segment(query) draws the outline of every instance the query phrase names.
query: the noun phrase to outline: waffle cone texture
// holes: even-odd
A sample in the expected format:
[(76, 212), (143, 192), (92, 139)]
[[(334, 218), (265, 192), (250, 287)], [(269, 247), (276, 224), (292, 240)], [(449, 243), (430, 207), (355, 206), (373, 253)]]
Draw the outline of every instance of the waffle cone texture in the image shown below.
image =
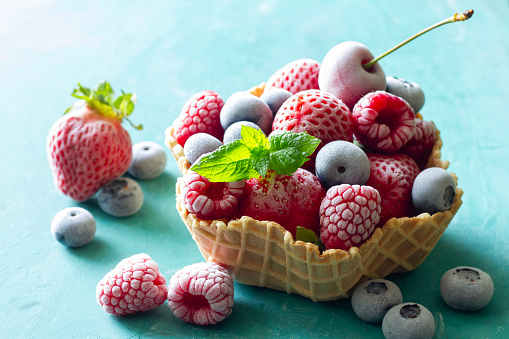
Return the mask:
[[(181, 217), (206, 260), (220, 263), (228, 268), (237, 282), (245, 284), (271, 288), (301, 295), (316, 301), (326, 301), (349, 297), (356, 285), (370, 278), (383, 278), (390, 274), (411, 271), (418, 267), (430, 253), (462, 204), (462, 190), (457, 186), (454, 203), (449, 210), (433, 214), (424, 213), (412, 218), (391, 218), (382, 228), (377, 228), (368, 240), (359, 247), (353, 247), (348, 250), (332, 249), (320, 253), (317, 246), (311, 243), (294, 240), (292, 235), (276, 222), (259, 221), (247, 216), (233, 220), (202, 220), (187, 211), (180, 200), (181, 177), (176, 184), (177, 209)], [(175, 127), (171, 126), (166, 131), (166, 144), (172, 152), (182, 173), (186, 173), (190, 167), (182, 148), (173, 136)], [(441, 160), (441, 151), (442, 141), (437, 128), (437, 139), (426, 167), (439, 167), (447, 169), (449, 162)], [(263, 84), (251, 89), (250, 92), (259, 96), (263, 91)], [(454, 179), (457, 184), (457, 176), (451, 172)]]

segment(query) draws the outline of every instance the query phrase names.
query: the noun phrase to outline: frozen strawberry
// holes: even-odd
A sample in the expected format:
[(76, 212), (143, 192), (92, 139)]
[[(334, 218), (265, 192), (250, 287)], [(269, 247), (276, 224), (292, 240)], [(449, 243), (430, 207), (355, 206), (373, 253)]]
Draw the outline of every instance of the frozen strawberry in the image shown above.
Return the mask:
[(302, 59), (291, 62), (275, 72), (269, 79), (266, 84), (266, 91), (273, 87), (278, 88), (282, 88), (294, 94), (303, 91), (311, 89), (318, 89), (318, 76), (320, 69), (320, 63), (311, 59)]
[(308, 90), (296, 94), (289, 98), (280, 108), (274, 119), (272, 129), (274, 131), (283, 131), (306, 132), (322, 141), (315, 152), (310, 158), (311, 160), (304, 164), (304, 168), (314, 172), (314, 161), (316, 157), (316, 153), (327, 143), (338, 140), (353, 141), (353, 126), (350, 111), (346, 105), (340, 100), (333, 96), (318, 90)]
[(100, 82), (95, 90), (91, 90), (80, 85), (73, 93), (74, 97), (82, 99), (81, 105), (72, 108), (52, 126), (47, 138), (47, 152), (50, 166), (57, 189), (77, 201), (85, 201), (98, 191), (105, 183), (120, 176), (126, 172), (131, 164), (132, 154), (132, 144), (129, 134), (121, 125), (122, 120), (130, 114), (134, 107), (134, 96), (124, 93), (116, 99), (110, 85), (106, 82)]
[(365, 185), (375, 188), (380, 194), (382, 200), (381, 205), (380, 221), (377, 227), (382, 227), (389, 219), (393, 218), (410, 217), (416, 214), (415, 210), (413, 206), (411, 196), (413, 183), (420, 171), (415, 161), (406, 155), (402, 154), (385, 155), (379, 154), (367, 154), (370, 161), (370, 175)]
[(322, 201), (320, 208), (320, 234), (321, 240), (326, 249), (340, 249), (347, 250), (353, 246), (359, 246), (370, 237), (379, 221), (381, 208), (380, 206), (381, 198), (377, 190), (369, 186), (341, 184), (331, 187), (327, 192), (326, 196)]
[(319, 215), (319, 211), (321, 200), (325, 195), (325, 191), (318, 180), (313, 174), (306, 170), (299, 168), (291, 175), (278, 175), (270, 170), (264, 178), (251, 179), (246, 181), (243, 197), (240, 199), (238, 209), (238, 216), (249, 216), (258, 220), (274, 221), (280, 224), (286, 229), (292, 233), (295, 238), (297, 226), (301, 226), (311, 230), (318, 234), (320, 226)]
[(426, 165), (436, 140), (436, 130), (433, 122), (429, 121), (424, 121), (420, 119), (416, 118), (415, 121), (416, 128), (415, 128), (413, 136), (407, 143), (399, 152), (409, 156), (415, 161), (422, 171)]
[(183, 147), (184, 147), (186, 140), (192, 135), (198, 133), (207, 133), (222, 141), (224, 131), (220, 122), (220, 112), (224, 104), (223, 99), (215, 92), (210, 90), (206, 90), (193, 95), (185, 104), (177, 121), (174, 135), (178, 143)]
[(360, 143), (376, 152), (389, 153), (394, 153), (398, 151), (412, 138), (415, 127), (415, 115), (409, 104), (401, 98), (389, 93), (382, 91), (378, 91), (369, 93), (360, 99), (358, 103), (354, 106), (352, 113), (354, 124), (354, 134), (356, 138)]
[(98, 284), (96, 288), (96, 297), (98, 302), (106, 312), (116, 315), (124, 315), (142, 311), (147, 311), (158, 307), (163, 304), (166, 299), (168, 290), (164, 276), (160, 273), (157, 264), (147, 254), (141, 253), (125, 259), (118, 263), (114, 269), (104, 276), (104, 277)]
[(184, 177), (182, 182), (181, 197), (185, 207), (190, 213), (195, 214), (198, 218), (208, 220), (230, 218), (234, 215), (237, 209), (238, 200), (243, 194), (245, 181), (241, 180), (232, 182), (211, 182), (206, 178), (192, 171), (188, 171)]

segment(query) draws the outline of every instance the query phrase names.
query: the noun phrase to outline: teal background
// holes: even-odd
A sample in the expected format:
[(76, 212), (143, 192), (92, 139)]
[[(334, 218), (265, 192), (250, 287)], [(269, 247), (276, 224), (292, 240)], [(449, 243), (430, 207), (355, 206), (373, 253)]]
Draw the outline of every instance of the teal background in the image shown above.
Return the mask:
[[(140, 182), (145, 194), (145, 204), (137, 215), (119, 220), (100, 211), (95, 198), (78, 204), (55, 190), (46, 156), (45, 144), (49, 128), (74, 101), (69, 94), (78, 82), (90, 86), (103, 79), (110, 80), (115, 90), (137, 91), (139, 100), (131, 120), (145, 125), (142, 132), (125, 125), (135, 143), (148, 140), (163, 144), (165, 128), (173, 123), (187, 99), (196, 92), (212, 88), (226, 99), (229, 95), (267, 80), (274, 71), (291, 61), (305, 57), (321, 61), (328, 50), (341, 41), (356, 40), (366, 44), (376, 56), (419, 30), (453, 14), (473, 7), (475, 14), (470, 21), (447, 25), (416, 40), (380, 62), (387, 75), (394, 75), (419, 83), (427, 96), (422, 113), (427, 120), (433, 120), (443, 134), (443, 158), (451, 161), (450, 170), (457, 173), (465, 202), (430, 256), (415, 272), (388, 277), (400, 286), (405, 300), (421, 303), (431, 311), (436, 321), (436, 338), (509, 338), (508, 292), (507, 279), (509, 275), (508, 186), (507, 174), (509, 147), (507, 136), (508, 114), (509, 7), (507, 1), (255, 1), (30, 1), (0, 1), (0, 338), (139, 338), (168, 336), (181, 337), (300, 337), (383, 338), (381, 326), (365, 323), (355, 316), (348, 300), (317, 303), (296, 295), (250, 286), (235, 284), (235, 307), (230, 317), (215, 326), (197, 327), (176, 319), (166, 304), (156, 310), (132, 316), (114, 317), (101, 310), (95, 299), (95, 284), (122, 259), (144, 251), (154, 258), (167, 280), (181, 267), (203, 260), (175, 208), (175, 182), (180, 173), (169, 151), (165, 174), (154, 180)], [(492, 275), (496, 291), (489, 305), (478, 312), (463, 313), (450, 309), (440, 298), (439, 283), (444, 271), (462, 264), (478, 267)], [(97, 223), (96, 239), (81, 249), (67, 249), (50, 236), (51, 219), (60, 209), (80, 205), (93, 213)]]

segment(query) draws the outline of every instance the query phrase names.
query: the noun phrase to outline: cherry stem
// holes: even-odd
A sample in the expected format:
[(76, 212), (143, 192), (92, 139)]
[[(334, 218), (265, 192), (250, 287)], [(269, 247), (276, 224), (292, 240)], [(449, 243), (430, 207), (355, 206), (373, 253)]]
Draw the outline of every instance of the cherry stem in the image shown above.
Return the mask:
[(457, 13), (452, 16), (437, 23), (421, 31), (402, 42), (391, 49), (382, 54), (368, 62), (363, 65), (364, 69), (368, 70), (377, 62), (384, 57), (408, 43), (418, 37), (436, 28), (446, 24), (455, 22), (460, 21), (465, 21), (469, 19), (474, 13), (473, 9), (471, 9), (459, 14)]

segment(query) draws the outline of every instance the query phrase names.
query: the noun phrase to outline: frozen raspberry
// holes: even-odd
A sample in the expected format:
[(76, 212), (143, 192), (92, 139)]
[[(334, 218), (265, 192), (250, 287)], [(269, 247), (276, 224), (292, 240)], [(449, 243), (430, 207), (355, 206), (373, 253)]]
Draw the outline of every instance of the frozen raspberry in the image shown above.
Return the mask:
[(382, 227), (390, 218), (410, 217), (416, 215), (415, 209), (412, 203), (412, 189), (415, 179), (420, 172), (418, 167), (414, 160), (406, 155), (402, 154), (385, 155), (379, 154), (367, 154), (370, 161), (370, 176), (365, 184), (375, 188), (380, 194), (382, 200), (379, 227)]
[(293, 94), (310, 89), (318, 89), (318, 76), (320, 68), (320, 63), (311, 59), (302, 59), (291, 62), (275, 72), (268, 80), (266, 86), (266, 91), (273, 87), (285, 89)]
[(184, 177), (182, 183), (181, 199), (189, 213), (195, 214), (198, 218), (208, 220), (230, 218), (236, 213), (239, 198), (243, 195), (245, 182), (244, 180), (224, 183), (218, 182), (211, 182), (206, 178), (192, 171), (188, 171)]
[(326, 249), (340, 249), (347, 250), (351, 247), (355, 246), (359, 246), (370, 237), (379, 221), (381, 208), (380, 204), (381, 198), (377, 190), (368, 186), (341, 184), (330, 188), (322, 202), (320, 208), (320, 222), (321, 226), (320, 233), (321, 240)]
[(183, 321), (199, 325), (206, 325), (218, 323), (231, 314), (234, 301), (234, 290), (233, 279), (225, 268), (213, 262), (198, 263), (187, 266), (175, 273), (170, 280), (168, 287), (168, 304), (174, 315)]
[(434, 145), (436, 140), (436, 130), (433, 122), (429, 121), (424, 121), (420, 119), (416, 118), (415, 121), (416, 128), (415, 128), (413, 136), (407, 143), (399, 152), (409, 156), (415, 161), (421, 170), (425, 168)]
[(207, 90), (196, 94), (190, 98), (184, 106), (178, 119), (174, 136), (179, 144), (183, 147), (186, 141), (191, 135), (202, 132), (210, 134), (220, 140), (222, 140), (224, 131), (220, 122), (220, 112), (224, 104), (223, 100), (215, 91)]
[(354, 106), (352, 113), (354, 124), (354, 134), (357, 140), (365, 146), (377, 152), (390, 153), (394, 153), (401, 149), (413, 136), (415, 127), (415, 115), (408, 103), (401, 98), (389, 93), (382, 91), (376, 91), (368, 94), (361, 98), (358, 103)]
[(353, 124), (351, 118), (350, 110), (342, 101), (331, 95), (318, 90), (308, 90), (294, 95), (284, 102), (273, 120), (272, 131), (283, 131), (306, 132), (322, 141), (309, 160), (304, 164), (303, 168), (307, 169), (314, 173), (314, 166), (316, 155), (321, 148), (329, 142), (338, 140), (353, 141)]
[(158, 307), (165, 301), (167, 294), (166, 280), (159, 271), (157, 264), (146, 254), (142, 253), (130, 257), (123, 260), (99, 282), (96, 288), (96, 296), (99, 303), (106, 312), (116, 315), (123, 315), (133, 313), (140, 311), (147, 311)]
[(264, 178), (255, 178), (247, 180), (243, 197), (239, 200), (238, 217), (245, 216), (249, 216), (257, 220), (266, 221), (273, 221), (278, 223), (291, 233), (295, 238), (297, 226), (301, 226), (312, 230), (318, 234), (320, 226), (319, 215), (320, 202), (325, 195), (325, 191), (318, 179), (313, 174), (306, 170), (300, 168), (291, 175), (278, 175), (273, 171), (269, 171)]

